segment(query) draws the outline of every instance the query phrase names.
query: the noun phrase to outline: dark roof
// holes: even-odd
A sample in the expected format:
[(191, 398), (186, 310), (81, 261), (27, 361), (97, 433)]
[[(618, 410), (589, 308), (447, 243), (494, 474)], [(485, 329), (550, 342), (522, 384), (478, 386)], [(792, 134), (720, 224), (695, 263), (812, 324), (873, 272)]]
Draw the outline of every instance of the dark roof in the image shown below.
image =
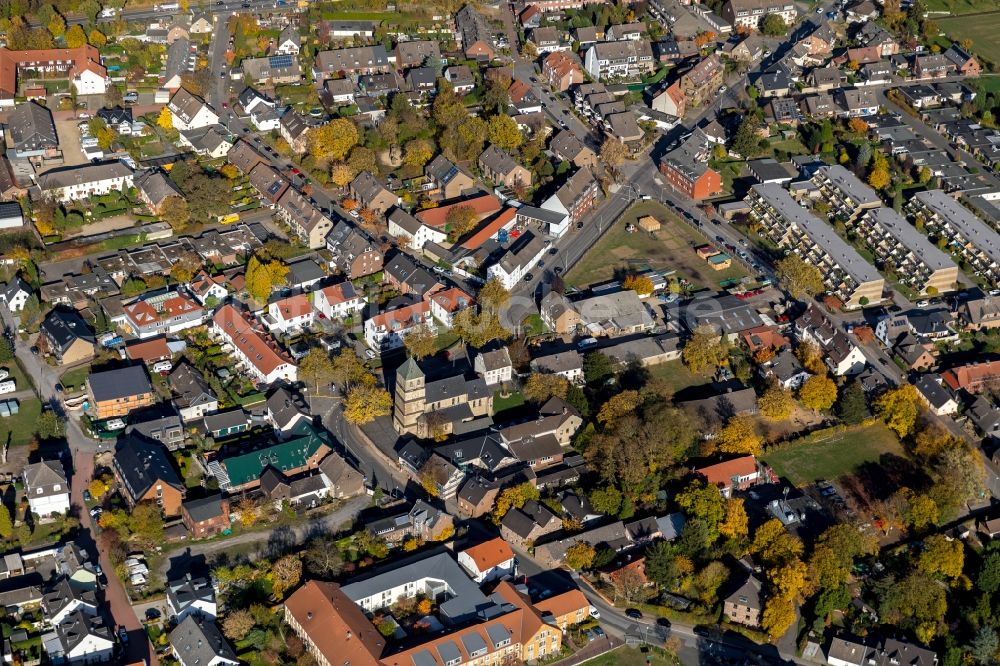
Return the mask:
[(287, 281), (289, 285), (294, 286), (313, 281), (322, 279), (325, 275), (323, 270), (312, 258), (307, 258), (289, 264), (288, 269)]
[(138, 365), (100, 372), (92, 373), (88, 376), (87, 382), (94, 399), (99, 402), (121, 399), (152, 392), (152, 387), (144, 366)]
[(205, 428), (210, 432), (242, 425), (246, 425), (249, 421), (248, 414), (241, 408), (210, 414), (204, 417)]
[(55, 309), (48, 314), (43, 322), (42, 327), (50, 341), (58, 347), (60, 352), (65, 351), (77, 338), (94, 345), (95, 337), (91, 330), (76, 311), (61, 309)]
[(762, 610), (763, 605), (761, 595), (761, 583), (754, 576), (749, 576), (738, 589), (725, 599), (739, 606), (744, 606), (758, 611)]
[(165, 450), (161, 444), (147, 440), (139, 435), (132, 433), (119, 443), (114, 455), (114, 463), (123, 481), (127, 491), (134, 500), (144, 496), (153, 485), (159, 481), (172, 486), (180, 490), (184, 487)]
[(169, 634), (169, 641), (177, 657), (185, 664), (208, 664), (218, 657), (234, 663), (238, 662), (236, 654), (220, 632), (214, 620), (200, 618), (190, 614), (182, 623)]
[(224, 511), (222, 501), (222, 494), (184, 502), (182, 506), (194, 522), (201, 522), (213, 519), (224, 515)]
[(184, 408), (208, 403), (217, 400), (217, 398), (199, 371), (185, 361), (179, 364), (170, 375), (170, 386), (175, 394), (174, 403), (179, 407)]

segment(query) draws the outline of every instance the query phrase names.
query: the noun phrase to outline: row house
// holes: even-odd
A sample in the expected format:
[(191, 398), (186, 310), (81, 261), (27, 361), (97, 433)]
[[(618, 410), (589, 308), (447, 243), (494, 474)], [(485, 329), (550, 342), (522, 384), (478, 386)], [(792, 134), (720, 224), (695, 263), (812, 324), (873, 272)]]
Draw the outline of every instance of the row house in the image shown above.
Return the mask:
[(317, 81), (323, 81), (330, 78), (340, 78), (350, 74), (361, 75), (392, 72), (393, 68), (384, 46), (379, 45), (323, 51), (318, 52), (315, 57), (313, 67), (313, 78)]
[(947, 254), (929, 241), (926, 236), (915, 229), (907, 220), (890, 208), (878, 207), (867, 211), (849, 226), (864, 242), (881, 264), (891, 268), (891, 272), (916, 292), (922, 294), (942, 294), (954, 290), (958, 281), (958, 267)]
[(293, 188), (287, 188), (277, 203), (277, 211), (280, 217), (285, 221), (300, 240), (311, 249), (317, 249), (324, 246), (327, 235), (333, 227), (332, 220), (311, 203), (305, 195)]
[(923, 223), (929, 231), (946, 239), (948, 250), (957, 255), (972, 269), (994, 284), (1000, 283), (1000, 235), (958, 202), (940, 190), (930, 190), (918, 193), (909, 200), (906, 207), (907, 212), (919, 222)]
[(367, 233), (344, 220), (340, 220), (333, 228), (327, 236), (326, 245), (331, 254), (330, 267), (352, 280), (376, 273), (382, 269), (384, 258), (382, 251)]
[(775, 184), (757, 184), (752, 187), (746, 199), (752, 218), (761, 225), (768, 238), (780, 247), (789, 249), (805, 261), (819, 269), (829, 290), (840, 298), (849, 310), (882, 301), (884, 280), (873, 266), (845, 241), (836, 234), (832, 227), (799, 205), (786, 190)]
[(214, 335), (227, 343), (238, 362), (237, 366), (242, 368), (259, 382), (269, 384), (282, 379), (289, 382), (297, 381), (297, 368), (292, 360), (269, 334), (261, 329), (234, 306), (226, 303), (214, 314), (211, 330)]
[(115, 191), (124, 192), (133, 186), (133, 170), (122, 161), (108, 161), (95, 164), (87, 164), (56, 168), (45, 172), (38, 177), (39, 187), (43, 193), (62, 203), (84, 200), (92, 196), (103, 196)]
[(833, 165), (818, 168), (812, 178), (812, 182), (819, 190), (821, 197), (830, 204), (834, 215), (843, 222), (850, 222), (867, 210), (877, 208), (882, 205), (882, 201), (873, 189), (863, 182), (853, 173), (841, 165)]

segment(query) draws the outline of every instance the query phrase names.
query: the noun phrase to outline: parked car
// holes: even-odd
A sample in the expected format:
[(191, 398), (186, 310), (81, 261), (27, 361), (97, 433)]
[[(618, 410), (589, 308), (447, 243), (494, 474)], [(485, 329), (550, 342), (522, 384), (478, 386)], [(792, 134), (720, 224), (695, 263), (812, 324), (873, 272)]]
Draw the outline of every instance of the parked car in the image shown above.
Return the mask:
[(369, 349), (368, 349), (364, 352), (367, 359), (372, 360), (376, 358), (376, 354), (373, 350)]
[(599, 610), (593, 606), (590, 606), (589, 613), (591, 617), (596, 619), (600, 619), (601, 616)]
[(638, 620), (643, 618), (642, 612), (637, 609), (633, 608), (625, 609), (625, 615), (630, 618)]

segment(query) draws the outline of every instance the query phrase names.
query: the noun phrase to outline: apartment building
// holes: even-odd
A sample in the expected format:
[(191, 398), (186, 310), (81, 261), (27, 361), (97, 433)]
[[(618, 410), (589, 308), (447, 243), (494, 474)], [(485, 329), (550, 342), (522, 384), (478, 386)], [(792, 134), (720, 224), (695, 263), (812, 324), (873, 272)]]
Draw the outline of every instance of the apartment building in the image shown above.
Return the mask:
[(725, 67), (718, 54), (712, 54), (702, 60), (680, 77), (679, 81), (681, 90), (684, 96), (685, 106), (689, 108), (698, 106), (713, 98), (718, 92), (724, 80)]
[(821, 167), (813, 174), (812, 182), (819, 188), (823, 199), (831, 205), (834, 215), (846, 223), (851, 221), (862, 214), (866, 210), (882, 206), (882, 201), (874, 190), (855, 176), (852, 172), (839, 165)]
[(880, 263), (892, 267), (892, 271), (902, 282), (921, 294), (937, 294), (953, 291), (958, 279), (958, 267), (947, 254), (933, 244), (904, 218), (890, 208), (880, 207), (869, 210), (859, 217), (851, 227), (864, 241)]
[(291, 359), (270, 335), (248, 319), (234, 305), (226, 304), (219, 309), (213, 317), (211, 328), (212, 335), (227, 343), (232, 354), (237, 360), (237, 367), (245, 370), (258, 381), (267, 384), (283, 379), (293, 383), (297, 378), (297, 368)]
[(946, 239), (949, 251), (959, 256), (964, 263), (994, 284), (1000, 283), (1000, 235), (979, 219), (971, 212), (941, 190), (929, 190), (915, 195), (907, 204), (906, 211), (918, 221), (922, 221), (928, 230)]
[(762, 225), (764, 233), (780, 247), (789, 249), (807, 262), (819, 268), (828, 289), (842, 300), (846, 308), (851, 309), (882, 301), (884, 279), (857, 251), (835, 233), (833, 228), (796, 203), (787, 191), (775, 184), (757, 184), (752, 187), (746, 199), (754, 219)]
[(585, 56), (585, 70), (595, 79), (634, 78), (653, 70), (656, 63), (649, 40), (624, 40), (609, 42), (599, 42), (587, 50)]
[(779, 15), (789, 26), (793, 23), (797, 14), (794, 3), (786, 0), (727, 0), (722, 9), (722, 18), (729, 22), (734, 29), (741, 28), (758, 29), (763, 18), (772, 14)]
[(404, 336), (423, 325), (434, 329), (429, 301), (420, 302), (376, 315), (364, 321), (365, 341), (371, 349), (379, 353), (402, 347), (404, 343)]
[(701, 129), (696, 129), (675, 148), (666, 153), (660, 161), (659, 168), (662, 175), (676, 188), (692, 199), (700, 200), (717, 195), (722, 191), (722, 179), (720, 174), (708, 165), (708, 159), (713, 143)]
[(63, 167), (49, 170), (38, 177), (38, 183), (43, 194), (50, 196), (57, 201), (63, 203), (85, 199), (91, 196), (102, 196), (114, 191), (124, 192), (133, 186), (133, 170), (122, 161), (109, 161), (100, 163)]
[(89, 403), (88, 411), (93, 418), (100, 419), (126, 416), (131, 411), (154, 404), (156, 397), (144, 366), (129, 366), (127, 367), (89, 374), (86, 381)]

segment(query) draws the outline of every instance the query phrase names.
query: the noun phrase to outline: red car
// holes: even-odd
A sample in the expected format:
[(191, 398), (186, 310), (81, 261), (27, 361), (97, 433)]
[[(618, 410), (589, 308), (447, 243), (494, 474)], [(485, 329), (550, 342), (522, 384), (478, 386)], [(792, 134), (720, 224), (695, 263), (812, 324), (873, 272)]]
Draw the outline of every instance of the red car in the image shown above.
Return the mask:
[(301, 175), (301, 171), (297, 168), (293, 168), (292, 170), (292, 174), (297, 176), (300, 175)]

